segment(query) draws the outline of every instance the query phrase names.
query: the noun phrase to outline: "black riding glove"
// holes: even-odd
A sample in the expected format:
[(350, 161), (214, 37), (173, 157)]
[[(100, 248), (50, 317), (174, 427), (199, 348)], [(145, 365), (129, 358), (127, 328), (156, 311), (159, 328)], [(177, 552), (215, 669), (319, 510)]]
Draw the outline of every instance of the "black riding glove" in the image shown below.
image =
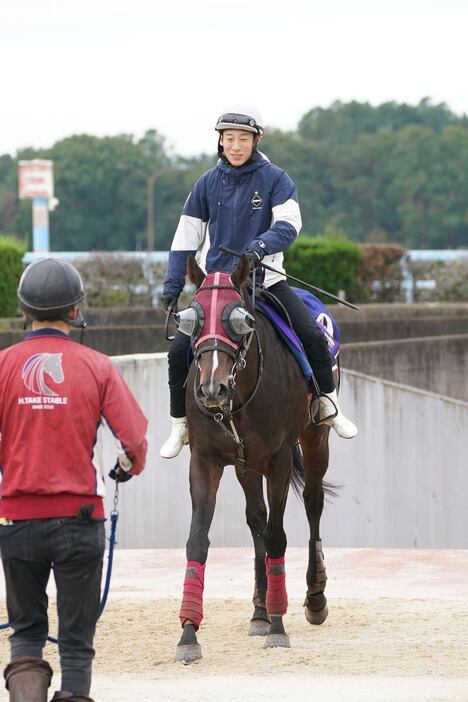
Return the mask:
[(108, 474), (111, 479), (116, 481), (118, 483), (122, 483), (128, 481), (134, 476), (122, 470), (118, 464), (117, 464)]
[(179, 295), (180, 294), (170, 293), (162, 293), (160, 297), (161, 303), (163, 307), (166, 312), (170, 309), (175, 312)]
[(266, 254), (263, 254), (263, 256), (252, 249), (246, 249), (248, 250), (244, 252), (248, 259), (249, 259), (250, 267), (253, 268), (259, 268), (263, 257)]
[[(127, 471), (123, 469), (121, 465), (122, 458), (119, 457), (116, 462), (115, 467), (108, 473), (109, 477), (119, 483), (127, 482), (134, 476)], [(131, 462), (127, 459), (129, 467), (131, 467)]]

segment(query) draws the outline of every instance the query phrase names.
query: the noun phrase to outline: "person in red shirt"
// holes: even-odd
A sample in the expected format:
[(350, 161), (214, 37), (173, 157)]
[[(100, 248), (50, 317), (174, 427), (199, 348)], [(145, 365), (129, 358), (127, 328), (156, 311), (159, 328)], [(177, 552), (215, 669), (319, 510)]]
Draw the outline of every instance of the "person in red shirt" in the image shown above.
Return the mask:
[(110, 476), (123, 482), (143, 471), (147, 449), (147, 420), (125, 382), (108, 357), (73, 341), (69, 335), (72, 327), (85, 326), (78, 305), (86, 295), (79, 273), (70, 263), (46, 257), (31, 264), (23, 273), (18, 290), (20, 306), (30, 329), (22, 341), (0, 352), (0, 547), (5, 579), (8, 617), (13, 633), (10, 637), (11, 661), (3, 671), (11, 702), (46, 702), (53, 670), (41, 657), (48, 633), (46, 586), (52, 569), (56, 585), (59, 628), (59, 648), (62, 684), (52, 699), (73, 702), (90, 702), (92, 660), (94, 656), (93, 640), (98, 614), (105, 538), (103, 501), (104, 489), (103, 477), (92, 463), (98, 428), (103, 417), (122, 446), (122, 454)]

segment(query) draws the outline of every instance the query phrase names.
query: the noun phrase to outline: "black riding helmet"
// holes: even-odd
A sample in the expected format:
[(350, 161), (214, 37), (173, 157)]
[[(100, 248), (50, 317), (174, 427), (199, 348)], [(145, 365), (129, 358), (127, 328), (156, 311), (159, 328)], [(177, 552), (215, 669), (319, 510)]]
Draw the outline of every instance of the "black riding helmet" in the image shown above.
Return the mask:
[(68, 316), (74, 306), (83, 300), (85, 296), (84, 286), (79, 272), (71, 263), (53, 258), (44, 258), (31, 263), (22, 274), (17, 291), (20, 307), (30, 318), (39, 321), (55, 321), (62, 320), (74, 327), (82, 327), (87, 326), (79, 310), (77, 317), (73, 319)]

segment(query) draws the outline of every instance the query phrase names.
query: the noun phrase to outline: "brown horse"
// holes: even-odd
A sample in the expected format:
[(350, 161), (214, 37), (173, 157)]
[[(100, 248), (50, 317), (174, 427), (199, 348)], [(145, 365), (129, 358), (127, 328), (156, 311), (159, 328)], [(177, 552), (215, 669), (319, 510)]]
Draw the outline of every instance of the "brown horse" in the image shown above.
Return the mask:
[[(271, 323), (253, 309), (245, 286), (250, 274), (248, 260), (243, 256), (232, 274), (211, 273), (206, 276), (191, 256), (188, 263), (188, 277), (197, 288), (192, 306), (178, 315), (179, 330), (190, 335), (194, 354), (187, 385), (187, 413), (189, 428), (192, 517), (187, 547), (187, 565), (180, 616), (183, 633), (176, 650), (176, 660), (188, 662), (202, 658), (196, 633), (203, 618), (203, 596), (204, 572), (209, 546), (208, 535), (214, 511), (217, 491), (225, 465), (235, 465), (237, 476), (245, 493), (247, 522), (252, 534), (255, 552), (254, 610), (248, 635), (266, 635), (265, 647), (290, 646), (282, 619), (287, 610), (284, 557), (287, 543), (282, 521), (291, 480), (296, 489), (303, 488), (303, 497), (310, 529), (305, 615), (310, 624), (322, 624), (328, 613), (324, 591), (326, 579), (319, 529), (324, 497), (323, 478), (328, 466), (328, 426), (310, 423), (308, 408), (308, 385), (296, 361), (279, 338)], [(263, 476), (266, 480), (269, 510), (268, 515), (263, 496)]]

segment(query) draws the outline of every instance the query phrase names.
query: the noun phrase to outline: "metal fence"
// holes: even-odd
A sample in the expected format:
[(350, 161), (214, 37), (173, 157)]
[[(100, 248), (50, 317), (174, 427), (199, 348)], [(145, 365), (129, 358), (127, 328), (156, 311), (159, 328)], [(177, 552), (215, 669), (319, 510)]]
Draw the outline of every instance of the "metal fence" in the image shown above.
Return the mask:
[[(465, 504), (468, 491), (468, 462), (466, 456), (468, 429), (468, 403), (451, 399), (349, 371), (343, 371), (341, 403), (347, 414), (357, 422), (360, 432), (357, 438), (347, 442), (332, 435), (328, 481), (340, 485), (339, 497), (326, 503), (322, 523), (322, 537), (327, 546), (356, 547), (409, 547), (468, 548), (468, 511)], [(159, 449), (170, 430), (166, 354), (142, 354), (114, 358), (149, 419), (149, 454), (146, 468), (142, 475), (120, 488), (119, 548), (148, 548), (183, 547), (187, 541), (191, 511), (188, 481), (189, 449), (185, 448), (177, 459), (166, 460), (159, 458)], [(226, 467), (221, 483), (210, 538), (213, 546), (250, 546), (251, 540), (244, 516), (244, 498), (232, 467)], [(308, 528), (303, 505), (291, 492), (286, 511), (286, 530), (289, 546), (305, 546), (308, 541)], [(96, 461), (107, 470), (112, 466), (116, 455), (114, 440), (103, 430), (96, 449)], [(107, 509), (112, 507), (112, 486), (108, 484)]]

